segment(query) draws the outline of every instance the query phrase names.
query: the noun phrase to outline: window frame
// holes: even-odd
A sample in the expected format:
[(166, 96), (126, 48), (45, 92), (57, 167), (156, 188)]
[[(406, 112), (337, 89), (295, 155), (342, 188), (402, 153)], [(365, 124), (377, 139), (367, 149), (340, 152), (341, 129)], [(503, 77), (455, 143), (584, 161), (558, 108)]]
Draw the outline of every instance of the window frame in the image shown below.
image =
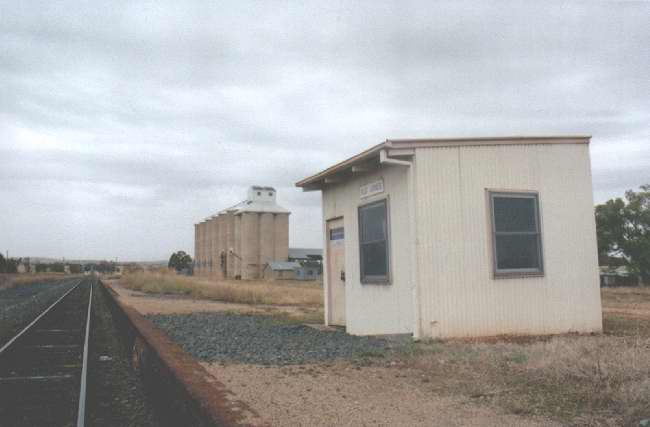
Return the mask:
[[(505, 278), (542, 277), (545, 275), (543, 246), (543, 230), (540, 211), (540, 199), (539, 192), (528, 190), (507, 190), (487, 189), (488, 220), (490, 229), (490, 246), (492, 258), (492, 274), (494, 279)], [(520, 198), (531, 199), (535, 202), (535, 214), (536, 232), (498, 232), (501, 233), (510, 233), (518, 235), (533, 234), (537, 236), (538, 254), (538, 260), (539, 268), (503, 269), (498, 269), (497, 236), (494, 212), (494, 197)]]
[[(375, 284), (388, 285), (392, 282), (391, 277), (392, 273), (391, 262), (391, 247), (390, 224), (390, 207), (389, 198), (388, 196), (366, 202), (357, 206), (357, 212), (358, 243), (359, 263), (359, 275), (361, 284)], [(361, 213), (362, 209), (378, 204), (383, 204), (385, 209), (386, 229), (385, 237), (386, 255), (386, 276), (366, 276), (364, 273), (363, 258), (363, 245), (361, 235), (362, 231), (361, 222)]]

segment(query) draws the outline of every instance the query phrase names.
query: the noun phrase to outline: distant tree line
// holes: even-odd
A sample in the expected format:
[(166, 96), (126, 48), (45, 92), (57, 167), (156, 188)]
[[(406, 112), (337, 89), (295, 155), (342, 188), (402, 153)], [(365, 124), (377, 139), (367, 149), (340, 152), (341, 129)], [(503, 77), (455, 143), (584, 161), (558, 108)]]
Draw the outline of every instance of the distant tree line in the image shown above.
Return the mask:
[[(83, 265), (81, 264), (74, 264), (61, 262), (47, 263), (39, 263), (33, 264), (33, 271), (37, 273), (44, 273), (49, 272), (62, 273), (66, 272), (66, 265), (70, 274), (80, 274), (84, 272), (89, 272), (94, 271), (102, 273), (114, 273), (117, 268), (117, 264), (113, 262), (105, 261)], [(0, 253), (0, 273), (5, 273), (14, 274), (18, 273), (18, 266), (23, 262), (23, 258), (6, 258)], [(29, 265), (25, 266), (29, 269)]]
[(598, 243), (599, 264), (614, 267), (626, 266), (631, 273), (640, 277), (643, 283), (650, 284), (650, 184), (640, 186), (640, 191), (627, 190), (623, 198), (611, 199), (604, 203), (596, 206), (596, 219)]
[(87, 272), (93, 271), (106, 274), (107, 273), (114, 273), (117, 269), (117, 264), (114, 262), (102, 261), (98, 263), (85, 264), (84, 269)]
[(18, 266), (21, 261), (20, 259), (10, 258), (6, 258), (0, 253), (0, 273), (17, 273)]

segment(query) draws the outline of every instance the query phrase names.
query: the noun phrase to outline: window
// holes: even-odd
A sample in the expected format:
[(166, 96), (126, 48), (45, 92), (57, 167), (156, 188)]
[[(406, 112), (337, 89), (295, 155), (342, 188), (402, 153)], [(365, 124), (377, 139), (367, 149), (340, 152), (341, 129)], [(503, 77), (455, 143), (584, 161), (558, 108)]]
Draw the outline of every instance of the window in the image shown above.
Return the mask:
[(388, 227), (387, 216), (387, 200), (383, 200), (359, 207), (359, 238), (361, 279), (362, 283), (383, 283), (389, 281)]
[(341, 227), (339, 228), (335, 228), (330, 230), (330, 240), (343, 240), (344, 238), (344, 229), (345, 228)]
[(493, 266), (495, 276), (530, 274), (536, 275), (543, 273), (543, 267), (541, 233), (539, 218), (538, 195), (534, 193), (506, 193), (490, 192), (490, 204), (492, 223)]
[(270, 192), (269, 191), (268, 196), (273, 196), (273, 194), (274, 193)]

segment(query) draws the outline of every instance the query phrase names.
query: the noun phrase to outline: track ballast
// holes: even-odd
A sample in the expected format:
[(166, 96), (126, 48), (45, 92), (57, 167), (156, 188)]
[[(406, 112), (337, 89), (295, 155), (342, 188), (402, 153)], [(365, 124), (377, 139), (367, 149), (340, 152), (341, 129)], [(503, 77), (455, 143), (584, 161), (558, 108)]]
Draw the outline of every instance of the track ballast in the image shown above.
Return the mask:
[(0, 425), (15, 426), (84, 426), (85, 386), (85, 379), (87, 367), (87, 329), (89, 322), (92, 285), (95, 279), (85, 278), (76, 286), (53, 304), (0, 349)]

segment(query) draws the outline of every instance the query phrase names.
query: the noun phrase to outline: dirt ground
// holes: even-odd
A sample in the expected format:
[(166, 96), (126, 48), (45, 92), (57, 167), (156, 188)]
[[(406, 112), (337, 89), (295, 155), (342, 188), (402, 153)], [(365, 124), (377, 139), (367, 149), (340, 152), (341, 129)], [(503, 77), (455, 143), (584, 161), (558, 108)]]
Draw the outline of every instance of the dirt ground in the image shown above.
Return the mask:
[[(605, 334), (593, 336), (571, 335), (553, 338), (501, 339), (454, 342), (432, 342), (414, 346), (411, 355), (390, 354), (385, 358), (366, 362), (344, 361), (293, 366), (269, 367), (232, 363), (203, 363), (208, 371), (252, 409), (249, 420), (253, 425), (292, 426), (370, 425), (423, 426), (461, 426), (637, 425), (640, 419), (650, 418), (649, 388), (650, 312), (650, 288), (603, 289), (602, 296)], [(147, 295), (123, 289), (115, 281), (112, 286), (124, 301), (143, 313), (186, 313), (196, 311), (229, 311), (266, 314), (291, 313), (298, 318), (310, 314), (309, 310), (295, 307), (260, 306)]]
[(247, 402), (259, 416), (262, 423), (273, 426), (547, 426), (561, 425), (541, 417), (524, 417), (506, 413), (497, 409), (477, 404), (467, 399), (442, 396), (433, 391), (430, 383), (424, 382), (418, 371), (397, 367), (358, 366), (347, 361), (328, 364), (282, 367), (266, 367), (237, 364), (204, 364), (204, 366), (241, 400)]
[(626, 317), (635, 318), (650, 319), (650, 288), (605, 288), (601, 291), (603, 310), (604, 316), (613, 315), (618, 315)]

